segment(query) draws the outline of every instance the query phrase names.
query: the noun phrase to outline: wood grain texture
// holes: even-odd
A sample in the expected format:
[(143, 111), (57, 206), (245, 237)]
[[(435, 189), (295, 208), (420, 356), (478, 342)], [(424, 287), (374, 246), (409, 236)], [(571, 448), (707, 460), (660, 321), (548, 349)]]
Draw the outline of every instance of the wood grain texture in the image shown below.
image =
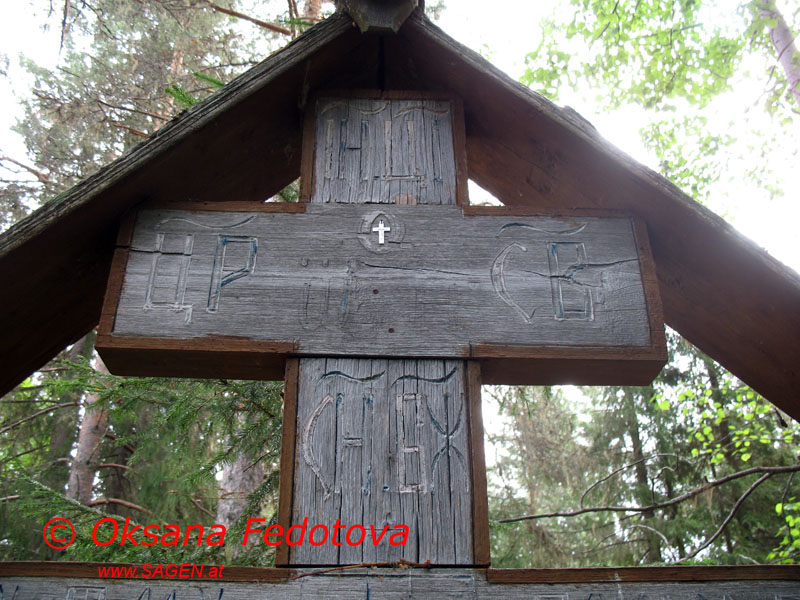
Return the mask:
[[(437, 573), (469, 573), (479, 577), (484, 576), (489, 583), (547, 583), (622, 582), (650, 582), (673, 581), (683, 582), (720, 581), (800, 581), (800, 565), (741, 565), (731, 566), (722, 565), (718, 566), (661, 566), (627, 567), (515, 569), (435, 569)], [(134, 566), (120, 563), (104, 563), (56, 561), (0, 561), (0, 577), (49, 578), (98, 578), (97, 567), (110, 565), (121, 566)], [(316, 571), (312, 569), (298, 570), (274, 568), (225, 566), (222, 581), (230, 581), (273, 582), (284, 581), (297, 575)], [(387, 568), (378, 569), (379, 574), (390, 574), (397, 571)], [(412, 568), (411, 572), (417, 575), (432, 571)]]
[(301, 214), (306, 211), (306, 203), (298, 202), (294, 203), (286, 202), (241, 202), (229, 201), (207, 202), (185, 201), (174, 201), (154, 203), (145, 203), (138, 208), (139, 210), (153, 207), (158, 208), (168, 208), (178, 210), (197, 210), (217, 212), (235, 212), (239, 211), (269, 213)]
[(112, 260), (98, 326), (99, 334), (110, 335), (113, 329), (117, 306), (118, 306), (123, 285), (129, 254), (130, 239), (132, 236), (132, 226), (129, 230), (121, 229), (118, 241), (126, 245), (115, 249)]
[[(608, 574), (618, 573), (618, 578), (604, 581), (550, 581), (499, 583), (488, 582), (485, 570), (459, 569), (364, 569), (315, 575), (279, 582), (262, 578), (267, 569), (239, 568), (243, 579), (191, 581), (174, 580), (100, 579), (91, 574), (80, 577), (29, 576), (2, 574), (0, 580), (4, 593), (14, 600), (136, 600), (140, 598), (173, 598), (177, 600), (249, 600), (256, 597), (284, 600), (296, 599), (395, 600), (399, 598), (442, 599), (583, 600), (605, 598), (624, 600), (639, 600), (647, 598), (668, 598), (672, 600), (724, 599), (739, 600), (793, 600), (798, 594), (798, 577), (787, 570), (776, 577), (759, 578), (752, 571), (755, 567), (737, 567), (743, 571), (750, 571), (752, 579), (739, 577), (734, 570), (727, 570), (732, 579), (702, 580), (629, 580), (622, 569), (607, 569)], [(314, 571), (297, 569), (297, 576)], [(0, 573), (10, 571), (0, 564)], [(222, 575), (236, 567), (226, 567)], [(252, 579), (247, 579), (249, 572), (253, 572)], [(640, 570), (646, 574), (649, 568)]]
[(418, 92), (383, 92), (371, 90), (352, 90), (344, 92), (327, 92), (318, 94), (305, 122), (301, 198), (315, 202), (332, 203), (467, 204), (467, 176), (462, 106), (458, 99), (437, 94)]
[[(647, 310), (659, 302), (645, 297), (658, 291), (644, 284), (640, 254), (643, 250), (629, 217), (464, 216), (458, 207), (346, 205), (309, 205), (305, 214), (217, 213), (147, 209), (139, 212), (111, 338), (133, 346), (140, 337), (185, 340), (214, 336), (295, 343), (301, 355), (439, 356), (489, 358), (506, 356), (510, 358), (578, 358), (642, 362), (654, 377), (664, 356), (659, 312)], [(379, 244), (378, 223), (386, 227), (384, 244)]]
[[(299, 359), (290, 357), (286, 362), (284, 380), (282, 440), (280, 461), (279, 484), (279, 496), (278, 523), (285, 531), (291, 526), (292, 512), (292, 505), (295, 463), (294, 458), (296, 442), (297, 405), (298, 395)], [(280, 567), (289, 565), (289, 545), (283, 544), (276, 548), (275, 564)]]
[(296, 351), (296, 344), (289, 342), (256, 341), (214, 336), (188, 340), (156, 338), (118, 338), (98, 332), (95, 346), (110, 371), (119, 375), (141, 375), (161, 377), (226, 378), (278, 381), (283, 379), (286, 357)]
[[(330, 531), (326, 541), (321, 529), (314, 534), (313, 541), (290, 548), (290, 565), (329, 565), (404, 560), (442, 565), (473, 564), (473, 543), (471, 510), (470, 431), (463, 361), (308, 358), (300, 360), (292, 521), (296, 525), (307, 520), (309, 529), (316, 524), (326, 525)], [(368, 529), (362, 544), (347, 544), (345, 538), (353, 524)], [(401, 523), (410, 529), (404, 545), (389, 543)], [(339, 546), (332, 543), (332, 529), (337, 519), (347, 527), (338, 533)], [(387, 532), (377, 545), (369, 527), (374, 526), (377, 534), (388, 527)], [(356, 542), (361, 534), (355, 529), (350, 540)]]
[(553, 568), (533, 569), (486, 569), (487, 580), (492, 583), (583, 583), (620, 581), (627, 582), (691, 582), (714, 581), (759, 581), (780, 580), (800, 582), (800, 565), (766, 565), (726, 566), (666, 566), (557, 569)]
[(484, 431), (482, 415), (481, 377), (480, 366), (476, 361), (467, 361), (466, 366), (466, 385), (468, 397), (468, 419), (470, 427), (470, 439), (471, 451), (470, 456), (471, 477), (473, 489), (472, 499), (473, 538), (474, 542), (474, 561), (476, 565), (487, 566), (491, 563), (490, 552), (490, 534), (488, 506), (487, 476), (485, 463), (484, 440)]
[(418, 5), (418, 0), (397, 0), (378, 2), (372, 2), (368, 0), (340, 0), (340, 6), (358, 25), (362, 33), (396, 33), (406, 19)]

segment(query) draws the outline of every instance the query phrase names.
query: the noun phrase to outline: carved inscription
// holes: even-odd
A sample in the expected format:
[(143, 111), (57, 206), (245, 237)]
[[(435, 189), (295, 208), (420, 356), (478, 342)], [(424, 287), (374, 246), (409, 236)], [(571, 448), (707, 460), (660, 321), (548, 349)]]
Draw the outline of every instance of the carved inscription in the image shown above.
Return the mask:
[(184, 312), (186, 324), (191, 322), (192, 304), (185, 304), (186, 280), (193, 247), (194, 235), (156, 233), (151, 266), (146, 289), (143, 310), (150, 310), (157, 309)]
[(383, 205), (379, 211), (369, 205), (339, 206), (334, 210), (323, 204), (313, 204), (305, 214), (257, 213), (208, 213), (163, 210), (141, 211), (137, 220), (113, 330), (115, 336), (170, 338), (230, 336), (259, 340), (296, 341), (301, 355), (465, 356), (473, 344), (587, 347), (649, 347), (652, 339), (636, 240), (630, 219), (623, 217), (564, 219), (549, 217), (464, 216), (458, 207)]
[(453, 145), (452, 107), (449, 101), (321, 98), (317, 103), (316, 151), (314, 168), (315, 178), (314, 202), (352, 203), (373, 202), (404, 204), (451, 204), (455, 188), (455, 173)]
[(398, 468), (398, 484), (400, 493), (423, 493), (428, 491), (428, 478), (425, 471), (426, 459), (426, 448), (421, 442), (423, 431), (425, 424), (423, 404), (427, 402), (423, 395), (416, 393), (397, 394), (398, 444), (399, 453)]
[[(218, 312), (222, 288), (239, 279), (252, 274), (255, 268), (258, 243), (256, 237), (228, 235), (219, 234), (217, 238), (217, 243), (215, 252), (208, 298), (207, 311), (213, 313)], [(244, 253), (244, 258), (235, 259), (234, 255)]]
[(339, 519), (346, 524), (375, 525), (378, 529), (403, 523), (409, 527), (409, 542), (404, 546), (381, 545), (293, 547), (291, 560), (292, 564), (337, 564), (398, 559), (445, 564), (470, 564), (472, 555), (472, 537), (470, 519), (470, 475), (467, 463), (469, 434), (465, 415), (464, 368), (461, 361), (421, 360), (302, 359), (300, 368), (293, 522), (298, 523), (307, 517), (331, 524)]
[(66, 595), (65, 600), (105, 600), (105, 596), (106, 588), (99, 586), (72, 586), (68, 588)]
[(585, 244), (581, 242), (553, 242), (548, 244), (549, 250), (548, 254), (553, 300), (554, 317), (558, 320), (573, 319), (594, 320), (593, 302), (590, 284), (576, 282), (576, 276), (588, 266)]

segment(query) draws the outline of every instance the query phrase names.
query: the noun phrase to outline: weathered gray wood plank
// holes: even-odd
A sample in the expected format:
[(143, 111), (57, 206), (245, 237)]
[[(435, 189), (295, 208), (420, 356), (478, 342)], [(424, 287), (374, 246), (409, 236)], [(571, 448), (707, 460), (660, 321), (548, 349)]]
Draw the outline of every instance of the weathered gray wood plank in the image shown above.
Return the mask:
[(46, 577), (0, 577), (0, 598), (8, 600), (248, 600), (267, 598), (278, 600), (322, 599), (365, 600), (392, 600), (412, 598), (440, 600), (450, 598), (482, 599), (569, 600), (639, 600), (644, 599), (699, 600), (796, 600), (800, 595), (800, 582), (767, 580), (759, 581), (647, 582), (494, 584), (487, 582), (484, 571), (459, 569), (376, 569), (310, 576), (281, 583), (256, 583), (172, 580), (66, 578)]
[(453, 141), (453, 113), (451, 103), (445, 100), (401, 99), (323, 98), (316, 102), (314, 173), (315, 185), (311, 203), (334, 203), (453, 204), (455, 197), (456, 172)]
[[(348, 528), (358, 524), (367, 529), (363, 543), (357, 543), (359, 530), (354, 531), (348, 545), (345, 530), (340, 530), (341, 547), (329, 541), (319, 546), (305, 544), (291, 547), (290, 564), (355, 564), (367, 562), (404, 560), (437, 564), (472, 564), (472, 527), (470, 511), (469, 432), (465, 402), (463, 361), (305, 358), (300, 361), (295, 460), (295, 476), (292, 523), (302, 523), (308, 517), (309, 526), (323, 524), (332, 529), (337, 519)], [(390, 545), (397, 524), (409, 526), (408, 541), (403, 545)], [(377, 538), (388, 527), (377, 545), (370, 528), (374, 524)]]
[[(233, 336), (256, 340), (296, 341), (303, 355), (467, 356), (472, 343), (530, 347), (648, 348), (653, 340), (633, 225), (628, 217), (466, 216), (457, 207), (376, 205), (309, 205), (306, 214), (220, 213), (145, 209), (138, 216), (113, 330), (114, 337), (184, 339), (212, 336)], [(385, 229), (383, 245), (376, 230), (381, 222)]]

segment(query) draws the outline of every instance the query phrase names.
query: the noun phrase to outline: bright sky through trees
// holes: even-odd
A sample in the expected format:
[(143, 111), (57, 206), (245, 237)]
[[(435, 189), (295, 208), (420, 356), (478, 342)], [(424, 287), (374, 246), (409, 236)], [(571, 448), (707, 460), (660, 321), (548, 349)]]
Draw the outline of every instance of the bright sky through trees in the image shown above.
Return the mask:
[[(800, 218), (800, 192), (790, 183), (800, 161), (797, 140), (799, 131), (787, 131), (754, 105), (769, 83), (762, 63), (747, 60), (736, 78), (735, 89), (716, 100), (709, 114), (709, 127), (720, 133), (730, 133), (737, 138), (735, 147), (723, 157), (727, 162), (726, 174), (712, 187), (707, 205), (784, 263), (800, 271), (800, 253), (795, 250), (796, 224)], [(525, 70), (525, 54), (535, 50), (541, 43), (540, 21), (558, 11), (570, 10), (570, 6), (555, 2), (530, 2), (518, 0), (497, 0), (490, 5), (476, 0), (447, 0), (439, 24), (448, 34), (481, 53), (516, 80)], [(13, 87), (5, 87), (0, 94), (0, 154), (20, 160), (26, 159), (20, 137), (9, 130), (21, 113), (16, 106), (18, 99), (27, 95), (30, 80), (19, 66), (20, 53), (47, 67), (57, 66), (61, 15), (58, 10), (47, 19), (50, 3), (46, 0), (15, 0), (4, 7), (4, 19), (0, 20), (0, 69), (4, 68), (6, 57)], [(579, 93), (563, 90), (561, 99), (594, 124), (601, 134), (641, 162), (657, 170), (657, 160), (643, 148), (638, 131), (653, 118), (640, 107), (629, 107), (610, 113), (602, 112), (597, 101), (603, 90), (582, 89)], [(743, 180), (740, 176), (748, 168), (750, 154), (768, 151), (770, 171), (762, 174), (763, 179), (783, 193), (771, 194), (766, 185)], [(737, 2), (718, 0), (704, 8), (705, 17), (719, 26), (729, 20), (733, 28)], [(754, 131), (780, 131), (769, 149), (762, 140), (749, 134)], [(784, 1), (777, 4), (796, 31), (794, 9)], [(256, 12), (261, 7), (270, 15), (283, 10), (274, 3), (253, 2)], [(244, 24), (241, 30), (245, 36), (250, 25)], [(47, 31), (40, 29), (44, 21), (50, 25)]]

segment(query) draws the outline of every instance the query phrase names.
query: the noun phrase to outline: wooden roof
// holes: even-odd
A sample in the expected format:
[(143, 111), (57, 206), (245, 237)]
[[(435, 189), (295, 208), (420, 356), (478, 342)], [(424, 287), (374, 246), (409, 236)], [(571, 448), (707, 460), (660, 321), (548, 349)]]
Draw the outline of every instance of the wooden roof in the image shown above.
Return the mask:
[(464, 100), (469, 176), (508, 206), (622, 209), (641, 216), (647, 223), (668, 325), (795, 418), (800, 418), (800, 277), (659, 175), (636, 162), (601, 138), (587, 122), (507, 77), (480, 56), (451, 39), (416, 10), (396, 35), (362, 35), (346, 14), (336, 14), (155, 133), (129, 153), (47, 204), (0, 236), (0, 271), (4, 285), (1, 349), (0, 393), (4, 393), (97, 324), (117, 225), (128, 209), (143, 201), (263, 201), (299, 176), (302, 116), (308, 95), (319, 88), (370, 88), (435, 90), (455, 93)]

